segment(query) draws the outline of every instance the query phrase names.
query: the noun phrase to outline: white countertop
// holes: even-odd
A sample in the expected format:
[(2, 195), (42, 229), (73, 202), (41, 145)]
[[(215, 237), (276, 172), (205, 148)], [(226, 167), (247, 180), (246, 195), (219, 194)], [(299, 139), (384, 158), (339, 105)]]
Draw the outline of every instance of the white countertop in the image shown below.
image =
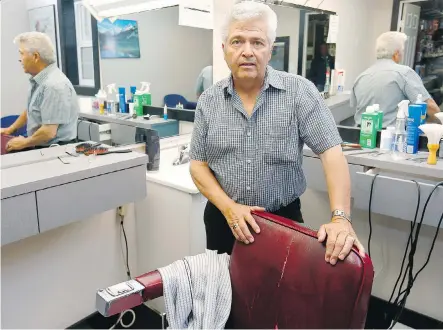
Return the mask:
[[(412, 175), (417, 175), (432, 178), (443, 179), (443, 160), (439, 159), (437, 165), (429, 165), (425, 162), (418, 162), (408, 159), (411, 158), (426, 158), (429, 154), (425, 152), (420, 152), (415, 155), (407, 155), (407, 159), (397, 160), (393, 159), (389, 153), (383, 154), (378, 154), (378, 149), (365, 149), (361, 150), (354, 150), (344, 151), (344, 154), (347, 159), (348, 163), (370, 167)], [(319, 157), (311, 151), (307, 146), (304, 146), (303, 152), (305, 156)]]
[[(67, 155), (65, 151), (73, 152), (73, 145), (63, 146), (10, 154), (1, 156), (2, 163), (1, 178), (1, 198), (5, 198), (64, 184), (70, 182), (81, 180), (88, 178), (137, 166), (147, 163), (148, 156), (144, 154), (135, 152), (118, 154), (113, 154), (89, 157), (82, 155), (75, 157)], [(60, 155), (63, 162), (57, 156)]]

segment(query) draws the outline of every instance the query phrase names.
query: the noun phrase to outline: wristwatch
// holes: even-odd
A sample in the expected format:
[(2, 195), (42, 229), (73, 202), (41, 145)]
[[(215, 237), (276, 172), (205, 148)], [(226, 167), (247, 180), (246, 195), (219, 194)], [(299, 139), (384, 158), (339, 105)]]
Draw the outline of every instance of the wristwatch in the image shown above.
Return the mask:
[(336, 210), (333, 211), (331, 215), (331, 218), (338, 217), (343, 218), (347, 220), (351, 223), (352, 223), (351, 218), (352, 217), (344, 212), (344, 211), (336, 209)]

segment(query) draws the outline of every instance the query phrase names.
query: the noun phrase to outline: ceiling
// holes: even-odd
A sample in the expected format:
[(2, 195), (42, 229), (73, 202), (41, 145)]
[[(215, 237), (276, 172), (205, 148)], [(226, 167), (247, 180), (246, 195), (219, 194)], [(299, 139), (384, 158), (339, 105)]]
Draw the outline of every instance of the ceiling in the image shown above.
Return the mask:
[(413, 4), (419, 5), (421, 8), (421, 18), (428, 19), (442, 19), (443, 17), (443, 0), (429, 0), (427, 1), (423, 1), (415, 3)]

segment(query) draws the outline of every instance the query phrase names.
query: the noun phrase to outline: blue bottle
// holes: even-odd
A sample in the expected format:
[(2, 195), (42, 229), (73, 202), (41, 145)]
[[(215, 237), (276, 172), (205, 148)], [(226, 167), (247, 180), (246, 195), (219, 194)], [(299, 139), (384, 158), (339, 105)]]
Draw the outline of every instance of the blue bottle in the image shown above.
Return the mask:
[(416, 154), (418, 151), (420, 132), (419, 126), (421, 125), (422, 110), (423, 108), (421, 104), (414, 104), (409, 106), (408, 110), (408, 114), (406, 132), (406, 152), (409, 154)]
[(124, 87), (119, 87), (119, 112), (121, 113), (125, 113), (126, 111), (126, 92)]
[[(417, 99), (415, 103), (417, 105), (421, 106), (422, 108), (420, 125), (422, 125), (426, 123), (427, 107), (427, 103), (423, 101), (423, 97), (422, 94), (418, 94)], [(420, 134), (422, 134), (421, 130), (420, 129)]]

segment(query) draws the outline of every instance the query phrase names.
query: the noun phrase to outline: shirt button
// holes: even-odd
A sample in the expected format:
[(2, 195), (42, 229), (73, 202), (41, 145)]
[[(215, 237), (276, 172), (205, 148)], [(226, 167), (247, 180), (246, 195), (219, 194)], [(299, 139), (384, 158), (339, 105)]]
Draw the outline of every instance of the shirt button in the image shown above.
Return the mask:
[(252, 189), (250, 188), (252, 187), (248, 186), (247, 185), (246, 190), (250, 191)]
[(249, 137), (251, 136), (251, 132), (248, 131), (247, 134), (248, 138)]

